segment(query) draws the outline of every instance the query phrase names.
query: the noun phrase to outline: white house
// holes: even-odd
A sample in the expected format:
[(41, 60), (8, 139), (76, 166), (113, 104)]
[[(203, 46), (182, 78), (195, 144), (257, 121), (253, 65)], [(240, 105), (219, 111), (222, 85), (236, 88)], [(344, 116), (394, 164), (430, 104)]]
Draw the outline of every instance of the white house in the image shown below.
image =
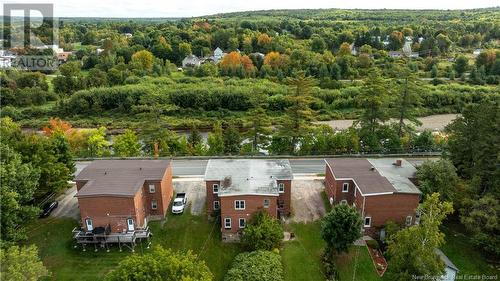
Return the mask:
[(445, 272), (441, 277), (440, 281), (454, 281), (459, 270), (458, 269), (441, 250), (437, 249), (435, 251), (437, 255), (441, 258), (445, 265)]
[(194, 67), (198, 67), (200, 66), (202, 62), (197, 56), (193, 55), (189, 55), (183, 59), (182, 63), (182, 67), (185, 68)]

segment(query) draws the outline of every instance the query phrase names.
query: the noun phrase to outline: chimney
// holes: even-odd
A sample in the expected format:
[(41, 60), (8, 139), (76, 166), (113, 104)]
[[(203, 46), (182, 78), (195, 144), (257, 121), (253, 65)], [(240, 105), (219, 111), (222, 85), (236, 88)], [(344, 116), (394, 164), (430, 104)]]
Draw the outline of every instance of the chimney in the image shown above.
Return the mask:
[(397, 167), (401, 167), (402, 165), (402, 159), (397, 159), (395, 163), (393, 164)]

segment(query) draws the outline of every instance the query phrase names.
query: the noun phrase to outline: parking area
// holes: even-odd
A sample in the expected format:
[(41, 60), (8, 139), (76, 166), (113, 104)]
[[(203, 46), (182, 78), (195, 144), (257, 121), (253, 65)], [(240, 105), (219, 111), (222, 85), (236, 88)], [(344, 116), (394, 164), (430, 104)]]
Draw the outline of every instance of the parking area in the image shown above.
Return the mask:
[(202, 178), (177, 178), (173, 180), (173, 187), (175, 192), (182, 192), (186, 193), (188, 204), (191, 209), (191, 214), (195, 215), (199, 215), (203, 214), (206, 198), (205, 184)]
[(49, 216), (61, 218), (63, 217), (72, 218), (78, 220), (80, 215), (78, 207), (77, 198), (75, 197), (76, 193), (76, 186), (74, 183), (71, 188), (67, 190), (64, 194), (62, 194), (56, 199), (58, 202), (58, 206)]
[(297, 178), (292, 183), (292, 198), (291, 202), (293, 213), (291, 220), (295, 222), (301, 222), (305, 223), (317, 220), (324, 216), (325, 212), (325, 209), (321, 194), (324, 189), (324, 184), (322, 179), (316, 178), (307, 179), (303, 178)]

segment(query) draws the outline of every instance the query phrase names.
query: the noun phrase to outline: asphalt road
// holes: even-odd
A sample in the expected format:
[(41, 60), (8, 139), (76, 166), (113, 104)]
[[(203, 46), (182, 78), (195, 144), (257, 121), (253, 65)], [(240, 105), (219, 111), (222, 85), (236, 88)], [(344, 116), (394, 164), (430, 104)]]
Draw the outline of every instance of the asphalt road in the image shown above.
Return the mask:
[[(173, 175), (177, 177), (188, 176), (203, 176), (208, 160), (173, 160)], [(325, 169), (325, 164), (323, 158), (309, 158), (307, 159), (290, 159), (291, 167), (294, 174), (315, 174), (324, 173)], [(85, 167), (91, 162), (88, 161), (76, 161), (77, 174)], [(406, 158), (409, 162), (416, 166), (420, 165), (426, 158)], [(437, 159), (435, 156), (428, 159)]]

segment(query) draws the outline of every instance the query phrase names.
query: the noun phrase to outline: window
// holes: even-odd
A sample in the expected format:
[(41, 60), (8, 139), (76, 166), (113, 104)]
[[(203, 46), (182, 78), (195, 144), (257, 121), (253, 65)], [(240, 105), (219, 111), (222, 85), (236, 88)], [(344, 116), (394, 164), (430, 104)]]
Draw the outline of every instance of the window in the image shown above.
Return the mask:
[(92, 219), (88, 218), (84, 221), (86, 222), (87, 230), (88, 231), (92, 231), (93, 229), (93, 224)]
[(341, 200), (340, 203), (341, 204), (345, 204), (346, 206), (348, 202), (346, 201), (348, 200), (343, 199), (345, 200)]
[(264, 203), (263, 204), (264, 208), (269, 208), (270, 203), (269, 199), (264, 199)]
[(244, 218), (239, 218), (239, 228), (245, 228), (246, 224), (246, 219)]
[(365, 217), (364, 222), (364, 227), (370, 227), (371, 225), (371, 217)]
[(347, 193), (349, 190), (349, 183), (343, 183), (342, 190), (343, 193)]
[(415, 215), (415, 224), (417, 224), (417, 226), (420, 222), (420, 213), (418, 210)]
[(245, 208), (245, 200), (235, 200), (235, 210), (244, 210)]
[(231, 229), (231, 218), (225, 218), (224, 221), (224, 228), (227, 229)]
[(413, 217), (410, 215), (406, 217), (406, 222), (405, 220), (406, 226), (410, 226), (412, 223)]
[(219, 188), (219, 184), (213, 184), (213, 193), (216, 194), (218, 193)]
[(157, 200), (152, 200), (151, 203), (151, 208), (152, 210), (156, 210), (157, 208)]
[(155, 189), (156, 189), (154, 184), (149, 184), (149, 193), (155, 193)]
[(213, 210), (219, 210), (220, 208), (220, 202), (218, 201), (214, 201), (213, 204)]
[(279, 193), (284, 193), (285, 191), (284, 183), (279, 183), (278, 185), (278, 189)]

